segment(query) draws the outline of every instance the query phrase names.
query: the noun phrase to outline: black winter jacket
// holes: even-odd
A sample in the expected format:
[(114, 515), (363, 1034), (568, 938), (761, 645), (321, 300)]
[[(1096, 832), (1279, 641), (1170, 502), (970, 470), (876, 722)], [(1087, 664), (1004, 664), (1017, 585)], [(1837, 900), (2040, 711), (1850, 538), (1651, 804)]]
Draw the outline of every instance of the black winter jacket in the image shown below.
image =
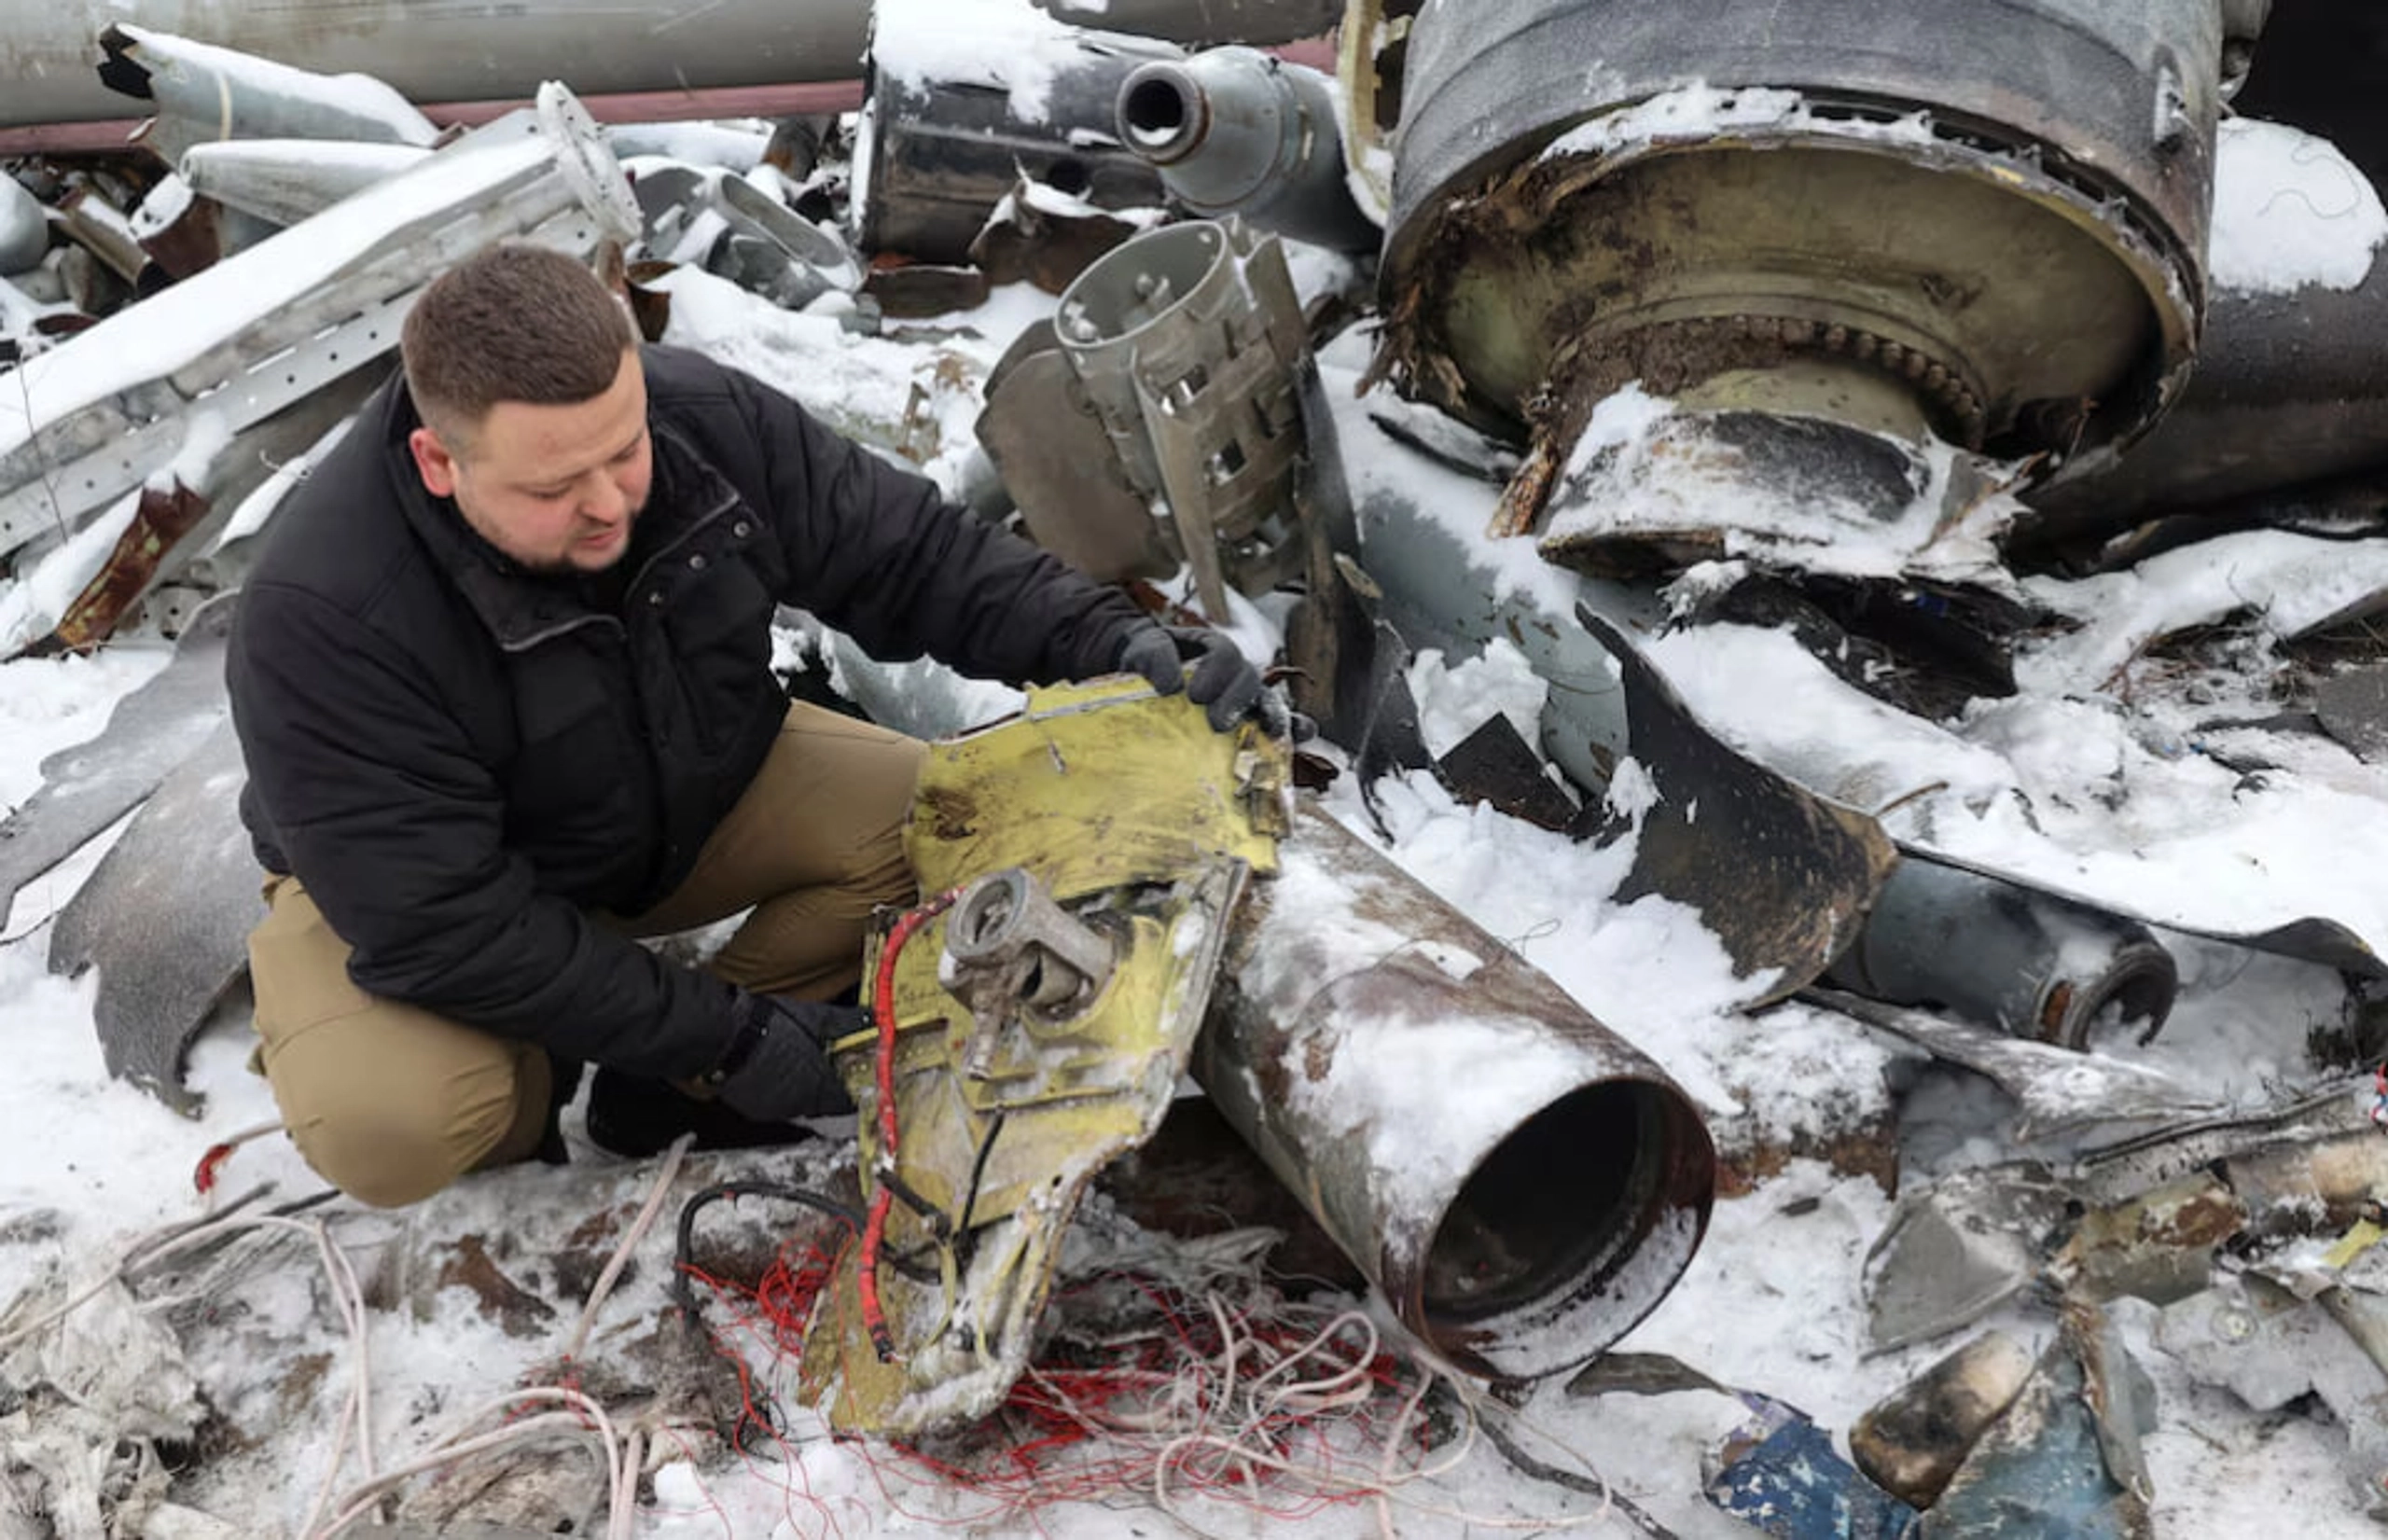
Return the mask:
[(934, 487), (836, 437), (784, 395), (701, 356), (659, 347), (644, 351), (656, 474), (622, 568), (632, 576), (618, 609), (591, 608), (585, 581), (524, 574), (422, 486), (406, 444), (419, 420), (400, 380), (368, 401), (353, 431), (279, 511), (245, 589), (226, 667), (249, 778), (242, 812), (267, 869), (298, 875), (345, 942), (357, 985), (494, 1034), (640, 1074), (682, 1078), (712, 1069), (730, 1041), (736, 992), (590, 922), (592, 909), (635, 915), (675, 888), (771, 748), (787, 702), (769, 666), (775, 605), (801, 606), (891, 661), (927, 654), (975, 676), (1039, 683), (1104, 672), (1143, 616), (1124, 596), (939, 499)]

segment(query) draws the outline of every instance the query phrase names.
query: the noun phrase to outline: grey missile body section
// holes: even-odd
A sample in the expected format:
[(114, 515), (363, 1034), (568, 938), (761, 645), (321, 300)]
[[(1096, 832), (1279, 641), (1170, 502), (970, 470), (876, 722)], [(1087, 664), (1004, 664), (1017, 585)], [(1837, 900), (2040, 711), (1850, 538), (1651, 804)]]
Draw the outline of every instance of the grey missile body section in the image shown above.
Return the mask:
[(1206, 219), (1237, 213), (1262, 229), (1344, 252), (1373, 252), (1383, 235), (1350, 195), (1333, 94), (1325, 76), (1250, 48), (1229, 47), (1142, 66), (1124, 81), (1118, 104), (1119, 134), (1128, 149), (1158, 168), (1172, 196)]

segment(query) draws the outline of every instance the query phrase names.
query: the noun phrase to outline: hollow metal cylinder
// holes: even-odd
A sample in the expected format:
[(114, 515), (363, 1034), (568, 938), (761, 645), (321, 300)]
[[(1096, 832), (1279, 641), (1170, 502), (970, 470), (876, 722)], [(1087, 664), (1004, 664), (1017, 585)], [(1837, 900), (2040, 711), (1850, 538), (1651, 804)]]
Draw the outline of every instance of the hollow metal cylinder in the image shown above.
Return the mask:
[(1895, 1004), (1939, 1006), (1959, 1016), (2017, 1035), (2081, 1049), (2151, 1040), (2168, 1017), (2177, 992), (2177, 964), (2145, 925), (1992, 877), (1919, 858), (1909, 858), (1894, 869), (1857, 939), (1826, 974), (1828, 979), (1850, 991)]
[(1302, 386), (1316, 368), (1280, 243), (1211, 222), (1188, 222), (1152, 231), (1108, 253), (1079, 276), (1060, 298), (1055, 332), (1132, 487), (1149, 503), (1165, 508), (1208, 614), (1227, 615), (1227, 588), (1259, 593), (1300, 572), (1304, 552), (1294, 486), (1305, 458), (1334, 454), (1330, 425), (1304, 420)]
[(1210, 1097), (1383, 1294), (1402, 1323), (1457, 1366), (1495, 1380), (1526, 1380), (1559, 1372), (1594, 1357), (1650, 1311), (1679, 1279), (1703, 1236), (1714, 1194), (1714, 1146), (1692, 1104), (1656, 1065), (1604, 1028), (1556, 985), (1320, 811), (1303, 805), (1281, 851), (1281, 872), (1248, 895), (1192, 1068)]
[(1125, 80), (1117, 104), (1119, 136), (1129, 150), (1157, 167), (1173, 198), (1205, 218), (1239, 213), (1257, 227), (1330, 248), (1355, 252), (1375, 250), (1382, 231), (1357, 208), (1346, 183), (1342, 145), (1331, 90), (1325, 75), (1249, 48), (1230, 47), (1141, 66)]
[(2312, 284), (2289, 293), (2216, 290), (2210, 304), (2197, 369), (2179, 401), (2160, 424), (2109, 470), (2054, 488), (2034, 500), (2034, 517), (2021, 534), (2029, 540), (2050, 542), (2092, 538), (2159, 514), (2203, 509), (2234, 510), (2239, 501), (2388, 466), (2388, 259), (2375, 258), (2365, 280), (2350, 290)]
[(1809, 0), (1793, 20), (1762, 0), (1687, 0), (1662, 7), (1607, 0), (1478, 0), (1423, 8), (1409, 34), (1383, 282), (1394, 365), (1411, 388), (1492, 428), (1541, 430), (1632, 377), (1691, 378), (1814, 353), (1880, 369), (1912, 388), (1946, 437), (2075, 466), (2153, 422), (2187, 373), (2199, 320), (2226, 28), (2215, 0), (1994, 0), (1886, 6), (1875, 0)]

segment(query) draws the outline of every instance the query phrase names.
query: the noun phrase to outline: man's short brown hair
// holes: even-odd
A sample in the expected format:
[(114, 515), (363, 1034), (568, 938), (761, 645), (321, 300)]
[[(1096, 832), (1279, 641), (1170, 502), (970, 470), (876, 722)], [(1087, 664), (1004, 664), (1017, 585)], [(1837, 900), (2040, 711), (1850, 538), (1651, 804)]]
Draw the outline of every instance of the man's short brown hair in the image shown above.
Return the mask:
[(425, 290), (403, 324), (400, 351), (409, 389), (424, 423), (459, 454), (492, 408), (505, 400), (538, 405), (572, 405), (600, 396), (615, 382), (625, 353), (639, 341), (625, 308), (588, 267), (559, 251), (514, 243), (487, 248), (441, 276)]

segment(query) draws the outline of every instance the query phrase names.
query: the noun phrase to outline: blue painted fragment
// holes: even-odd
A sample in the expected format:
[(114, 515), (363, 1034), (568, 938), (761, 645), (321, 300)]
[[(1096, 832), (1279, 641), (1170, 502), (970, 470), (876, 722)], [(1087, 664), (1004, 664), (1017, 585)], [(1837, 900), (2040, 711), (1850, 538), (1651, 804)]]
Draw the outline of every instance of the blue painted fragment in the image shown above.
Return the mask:
[(1780, 1403), (1750, 1396), (1760, 1415), (1757, 1424), (1736, 1438), (1736, 1446), (1763, 1431), (1756, 1446), (1731, 1458), (1709, 1482), (1705, 1493), (1713, 1505), (1778, 1540), (1906, 1540), (1916, 1533), (1918, 1511), (1876, 1486), (1835, 1450), (1831, 1437), (1801, 1413)]

